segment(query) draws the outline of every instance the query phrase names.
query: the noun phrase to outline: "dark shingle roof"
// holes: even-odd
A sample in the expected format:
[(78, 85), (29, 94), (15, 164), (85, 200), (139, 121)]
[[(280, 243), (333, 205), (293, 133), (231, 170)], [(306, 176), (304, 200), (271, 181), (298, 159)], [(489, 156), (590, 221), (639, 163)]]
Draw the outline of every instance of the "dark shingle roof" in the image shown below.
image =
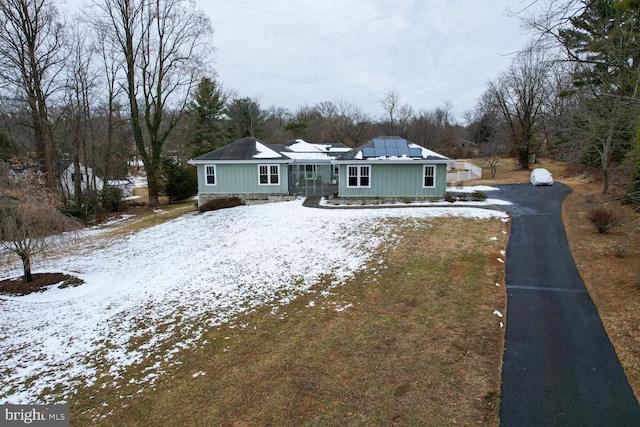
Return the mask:
[[(408, 160), (442, 162), (452, 162), (453, 160), (396, 136), (380, 136), (336, 157), (327, 157), (328, 159), (345, 160), (387, 159), (393, 161), (404, 161)], [(294, 152), (290, 147), (296, 142), (305, 142), (300, 140), (283, 144), (268, 144), (253, 137), (246, 137), (237, 141), (193, 159), (196, 163), (206, 161), (243, 161), (304, 159), (305, 153)], [(338, 152), (332, 153), (319, 149), (318, 155), (335, 156)], [(344, 144), (336, 144), (331, 146), (334, 150)], [(308, 158), (312, 160), (318, 160), (317, 156)], [(264, 147), (260, 152), (259, 147)]]
[[(276, 148), (253, 137), (246, 137), (239, 140), (203, 155), (196, 158), (195, 161), (208, 160), (254, 160), (256, 155), (259, 153), (256, 147), (256, 143), (261, 144), (277, 153), (281, 150)], [(265, 159), (271, 158), (275, 159), (279, 159), (283, 157), (282, 155), (278, 154), (271, 157), (262, 155), (260, 158)]]

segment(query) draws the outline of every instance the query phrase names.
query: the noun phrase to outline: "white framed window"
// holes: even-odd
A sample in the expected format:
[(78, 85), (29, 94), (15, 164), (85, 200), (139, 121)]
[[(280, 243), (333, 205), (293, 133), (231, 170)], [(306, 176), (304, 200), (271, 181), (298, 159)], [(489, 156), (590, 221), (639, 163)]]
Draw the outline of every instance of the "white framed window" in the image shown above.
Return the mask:
[(339, 166), (337, 165), (333, 165), (333, 175), (335, 176), (339, 176)]
[(347, 187), (362, 188), (370, 188), (370, 166), (347, 166), (348, 174)]
[(277, 165), (258, 165), (259, 185), (279, 185), (279, 171), (280, 167), (276, 164)]
[(217, 184), (216, 175), (216, 169), (215, 165), (205, 165), (205, 184), (208, 185), (215, 185)]
[(424, 166), (423, 187), (426, 188), (434, 188), (435, 186), (435, 166), (431, 165), (426, 165)]

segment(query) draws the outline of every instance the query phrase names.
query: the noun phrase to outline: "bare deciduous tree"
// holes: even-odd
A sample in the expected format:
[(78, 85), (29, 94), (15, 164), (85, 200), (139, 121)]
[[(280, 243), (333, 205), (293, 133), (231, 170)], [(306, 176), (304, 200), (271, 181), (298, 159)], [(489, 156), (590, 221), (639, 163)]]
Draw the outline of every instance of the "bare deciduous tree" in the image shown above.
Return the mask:
[(90, 13), (96, 25), (122, 61), (123, 87), (128, 99), (133, 137), (140, 156), (144, 162), (147, 175), (150, 207), (158, 205), (161, 182), (163, 147), (187, 105), (191, 90), (200, 80), (206, 67), (208, 55), (213, 51), (208, 41), (212, 31), (209, 20), (203, 12), (195, 9), (195, 3), (185, 0), (93, 0)]
[(265, 134), (265, 140), (271, 141), (278, 144), (287, 143), (289, 135), (286, 133), (285, 127), (292, 117), (291, 111), (283, 107), (271, 106), (266, 111)]
[(509, 134), (514, 151), (521, 168), (528, 169), (530, 155), (535, 154), (543, 142), (541, 135), (543, 117), (548, 88), (548, 78), (550, 63), (546, 60), (544, 52), (534, 49), (530, 49), (520, 54), (506, 72), (497, 79), (489, 82), (489, 88), (486, 96), (487, 102), (496, 113), (504, 130)]
[(495, 178), (497, 171), (497, 166), (502, 158), (506, 153), (506, 144), (503, 132), (499, 125), (494, 111), (487, 109), (482, 100), (475, 111), (467, 112), (465, 116), (468, 123), (467, 127), (468, 137), (472, 145), (476, 148), (478, 157), (483, 159), (485, 163), (489, 166), (491, 177)]
[(409, 104), (400, 104), (400, 95), (394, 91), (389, 91), (382, 100), (381, 103), (387, 114), (389, 129), (388, 133), (391, 135), (397, 135), (405, 137), (407, 133), (407, 128), (414, 115), (413, 109)]
[(447, 141), (451, 136), (447, 130), (450, 126), (452, 105), (448, 101), (442, 106), (437, 107), (431, 110), (421, 110), (412, 117), (407, 127), (406, 137), (414, 142), (442, 153), (448, 150)]
[(61, 182), (63, 197), (72, 197), (76, 207), (80, 208), (86, 204), (85, 193), (92, 192), (100, 189), (97, 183), (96, 173), (90, 174), (88, 166), (94, 166), (95, 152), (95, 132), (93, 124), (93, 115), (97, 98), (97, 91), (98, 73), (92, 66), (93, 58), (92, 51), (88, 46), (88, 40), (82, 37), (83, 29), (77, 26), (72, 33), (72, 40), (70, 44), (70, 54), (68, 58), (66, 70), (65, 100), (63, 117), (65, 137), (60, 148), (64, 149), (62, 155), (64, 160), (72, 160), (74, 169), (72, 188), (64, 188), (69, 183)]
[(49, 112), (49, 98), (57, 88), (57, 77), (62, 67), (65, 58), (63, 52), (63, 27), (58, 18), (58, 11), (52, 0), (1, 0), (0, 5), (0, 80), (0, 90), (5, 90), (9, 97), (19, 94), (19, 100), (26, 105), (30, 115), (30, 125), (33, 129), (40, 170), (45, 173), (47, 186), (52, 190), (56, 188), (53, 140)]
[(94, 39), (92, 49), (99, 54), (102, 71), (101, 75), (104, 97), (101, 103), (98, 114), (102, 118), (101, 125), (96, 133), (96, 145), (95, 149), (97, 153), (95, 160), (97, 169), (101, 171), (101, 175), (106, 179), (123, 176), (122, 163), (130, 158), (135, 151), (131, 138), (131, 133), (126, 125), (127, 121), (124, 106), (127, 102), (122, 102), (121, 97), (123, 90), (118, 81), (118, 72), (122, 67), (124, 62), (120, 55), (113, 51), (108, 43), (106, 34), (98, 33)]
[[(0, 247), (21, 258), (24, 273), (23, 281), (28, 282), (32, 281), (31, 267), (32, 257), (45, 252), (49, 248), (53, 241), (50, 237), (55, 234), (75, 230), (81, 227), (81, 223), (76, 219), (63, 214), (51, 204), (51, 200), (36, 183), (30, 185), (29, 177), (17, 178), (11, 176), (9, 167), (6, 163), (0, 162)], [(45, 196), (36, 199), (36, 195)]]
[(317, 104), (313, 109), (321, 121), (320, 127), (331, 130), (326, 136), (328, 142), (338, 142), (350, 146), (355, 146), (362, 141), (366, 129), (370, 123), (370, 119), (359, 107), (352, 103), (345, 101), (340, 101), (336, 102), (324, 102)]

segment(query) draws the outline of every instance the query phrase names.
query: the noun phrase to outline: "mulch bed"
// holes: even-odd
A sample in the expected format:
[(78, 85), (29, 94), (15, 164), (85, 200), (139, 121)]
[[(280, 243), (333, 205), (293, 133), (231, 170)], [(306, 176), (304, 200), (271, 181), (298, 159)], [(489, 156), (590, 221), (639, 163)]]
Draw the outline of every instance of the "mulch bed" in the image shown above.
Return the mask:
[(38, 273), (32, 275), (33, 279), (30, 283), (25, 283), (22, 281), (22, 277), (8, 279), (0, 281), (0, 295), (5, 295), (20, 296), (42, 291), (48, 286), (53, 285), (75, 277), (70, 275), (61, 273)]

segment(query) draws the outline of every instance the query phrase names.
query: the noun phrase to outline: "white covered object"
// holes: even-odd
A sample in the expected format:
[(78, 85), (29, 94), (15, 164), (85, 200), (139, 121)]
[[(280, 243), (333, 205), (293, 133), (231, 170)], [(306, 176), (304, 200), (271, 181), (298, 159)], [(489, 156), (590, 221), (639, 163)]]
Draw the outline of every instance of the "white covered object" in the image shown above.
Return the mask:
[(531, 173), (530, 180), (531, 184), (539, 186), (540, 185), (552, 185), (553, 181), (552, 174), (547, 170), (543, 168), (535, 168)]

